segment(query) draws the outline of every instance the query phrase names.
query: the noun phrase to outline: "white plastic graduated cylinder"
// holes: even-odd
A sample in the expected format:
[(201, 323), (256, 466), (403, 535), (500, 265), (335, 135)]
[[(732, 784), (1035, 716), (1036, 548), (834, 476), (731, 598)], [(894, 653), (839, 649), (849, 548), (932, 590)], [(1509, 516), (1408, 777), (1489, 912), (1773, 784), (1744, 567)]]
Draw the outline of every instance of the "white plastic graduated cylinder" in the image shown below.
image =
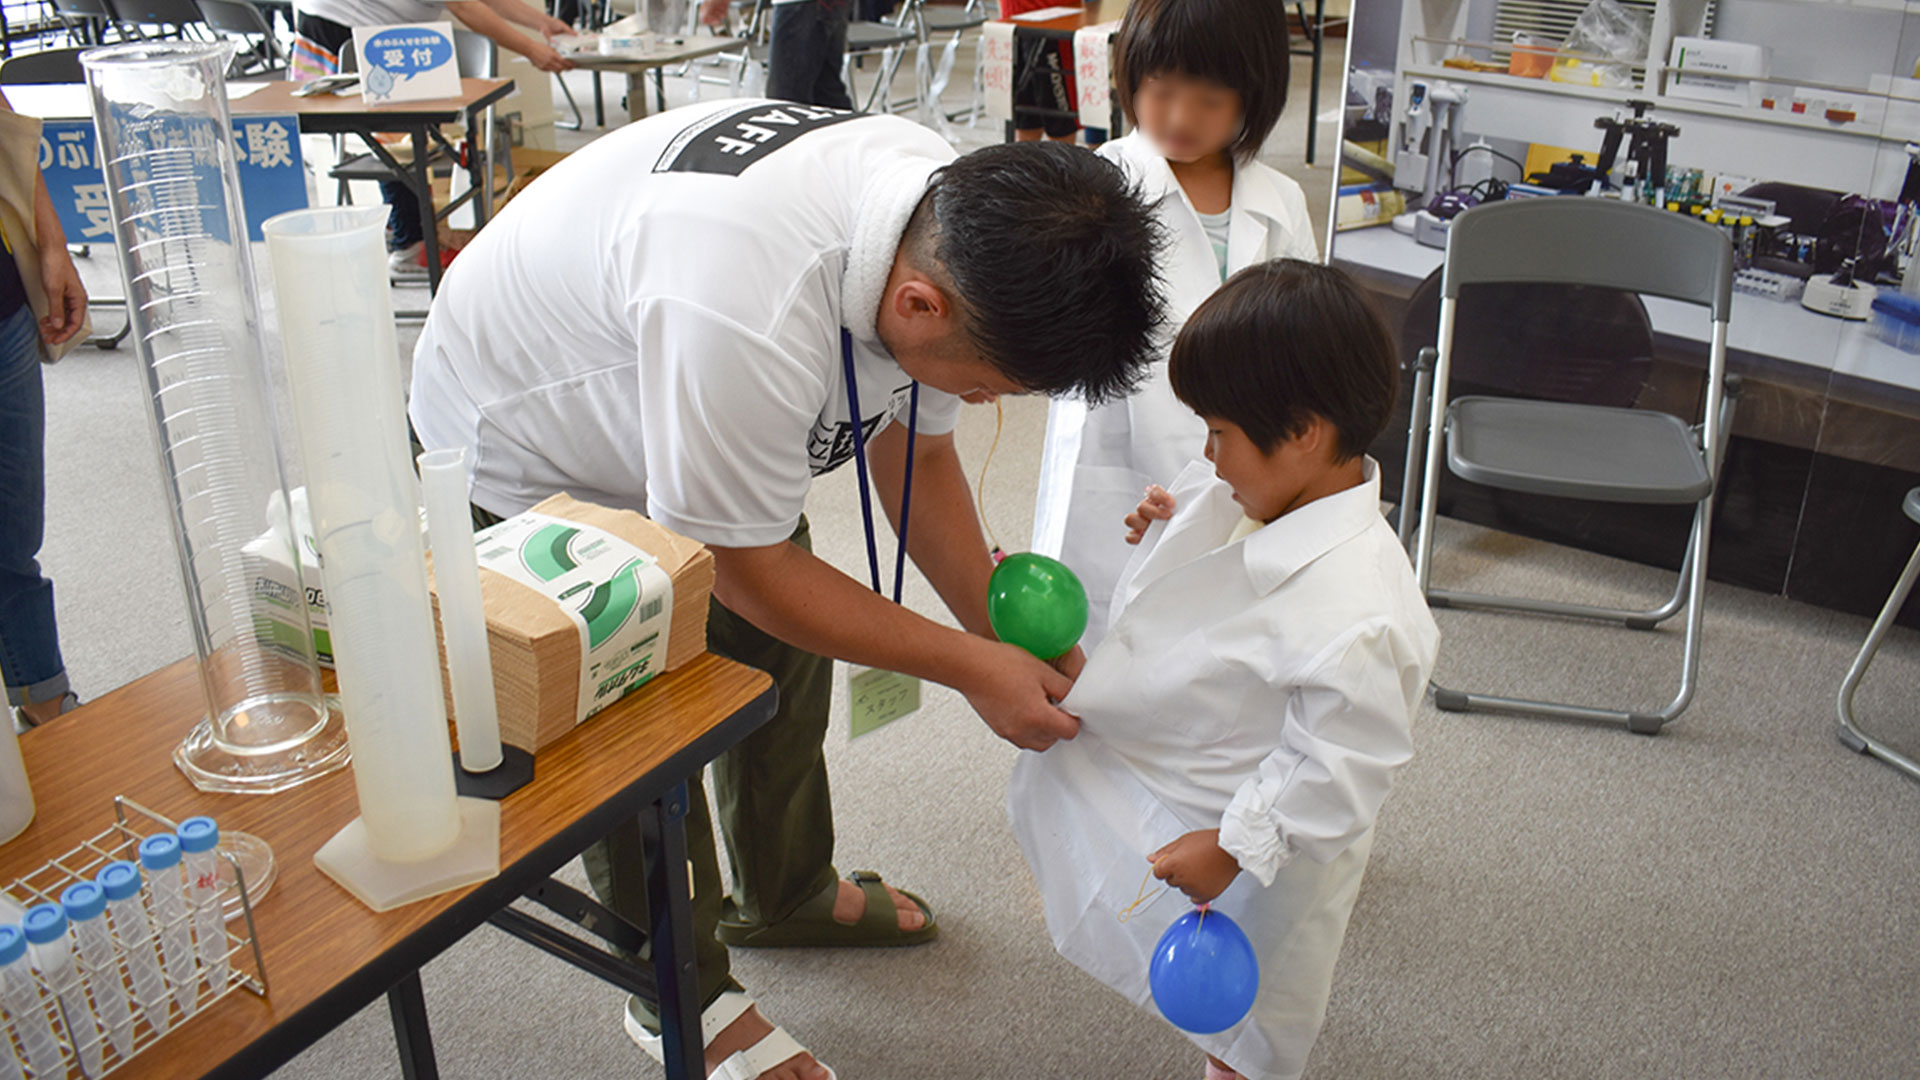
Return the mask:
[(434, 561), (434, 572), (462, 765), (469, 773), (483, 773), (498, 767), (503, 761), (484, 609), (473, 537), (470, 504), (468, 450), (463, 447), (423, 453), (418, 460)]
[(420, 530), (418, 488), (409, 459), (399, 363), (383, 243), (384, 208), (339, 207), (282, 214), (264, 224), (289, 381), (328, 602), (335, 664), (350, 742), (366, 850), (378, 861), (400, 863), (429, 860), (455, 844), (461, 829)]

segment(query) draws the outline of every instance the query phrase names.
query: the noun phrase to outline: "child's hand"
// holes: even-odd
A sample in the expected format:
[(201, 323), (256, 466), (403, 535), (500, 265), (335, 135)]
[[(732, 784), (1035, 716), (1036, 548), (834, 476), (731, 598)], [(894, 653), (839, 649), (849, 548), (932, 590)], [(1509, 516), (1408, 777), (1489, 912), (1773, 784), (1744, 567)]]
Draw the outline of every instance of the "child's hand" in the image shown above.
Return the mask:
[(1169, 519), (1174, 514), (1175, 502), (1172, 496), (1158, 485), (1151, 485), (1147, 490), (1145, 498), (1133, 514), (1127, 516), (1125, 523), (1129, 530), (1126, 539), (1126, 543), (1137, 545), (1153, 521)]
[(1241, 870), (1236, 859), (1218, 845), (1219, 831), (1215, 829), (1187, 833), (1150, 856), (1155, 877), (1182, 891), (1195, 904), (1208, 903), (1225, 891)]

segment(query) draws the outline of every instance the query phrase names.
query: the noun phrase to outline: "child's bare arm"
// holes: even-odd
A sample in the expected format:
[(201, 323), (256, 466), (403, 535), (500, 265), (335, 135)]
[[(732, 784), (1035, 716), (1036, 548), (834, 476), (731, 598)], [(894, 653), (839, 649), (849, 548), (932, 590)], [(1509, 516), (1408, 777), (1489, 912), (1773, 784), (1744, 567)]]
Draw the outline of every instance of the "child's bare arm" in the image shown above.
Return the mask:
[(1129, 531), (1125, 539), (1128, 544), (1137, 545), (1154, 521), (1170, 519), (1175, 509), (1175, 500), (1166, 490), (1157, 485), (1151, 485), (1147, 490), (1145, 497), (1134, 513), (1127, 516), (1125, 522)]

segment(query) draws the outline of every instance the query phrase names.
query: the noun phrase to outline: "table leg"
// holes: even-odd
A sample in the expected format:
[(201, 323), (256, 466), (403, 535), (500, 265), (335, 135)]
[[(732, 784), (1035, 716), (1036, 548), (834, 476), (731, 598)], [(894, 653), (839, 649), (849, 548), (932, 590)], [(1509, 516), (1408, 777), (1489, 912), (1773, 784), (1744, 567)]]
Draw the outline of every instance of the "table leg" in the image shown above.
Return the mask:
[(388, 991), (388, 999), (404, 1080), (439, 1080), (422, 988), (417, 971), (409, 974)]
[(597, 126), (604, 129), (606, 124), (604, 105), (604, 96), (601, 72), (593, 71), (594, 105), (596, 122)]
[(1315, 0), (1314, 11), (1314, 25), (1308, 30), (1312, 49), (1309, 115), (1306, 143), (1305, 162), (1310, 165), (1314, 163), (1320, 103), (1320, 83), (1322, 72), (1325, 29), (1325, 0)]
[(681, 783), (641, 816), (645, 842), (648, 901), (652, 922), (650, 932), (663, 1028), (666, 1074), (669, 1080), (704, 1080), (704, 1062), (700, 999), (692, 929), (691, 895), (685, 826), (688, 798), (686, 785)]
[(411, 136), (414, 158), (410, 167), (414, 173), (422, 227), (430, 295), (436, 294), (442, 275), (437, 233), (438, 220), (433, 201), (431, 179), (431, 164), (429, 160), (429, 133), (423, 125), (414, 129)]
[(627, 101), (629, 122), (634, 122), (645, 118), (649, 113), (647, 101), (648, 88), (645, 71), (629, 71), (626, 77), (627, 83)]
[(475, 221), (476, 230), (491, 218), (493, 206), (493, 181), (496, 156), (495, 136), (497, 131), (493, 106), (489, 106), (477, 117), (470, 112), (468, 116), (467, 147), (467, 167), (476, 202)]

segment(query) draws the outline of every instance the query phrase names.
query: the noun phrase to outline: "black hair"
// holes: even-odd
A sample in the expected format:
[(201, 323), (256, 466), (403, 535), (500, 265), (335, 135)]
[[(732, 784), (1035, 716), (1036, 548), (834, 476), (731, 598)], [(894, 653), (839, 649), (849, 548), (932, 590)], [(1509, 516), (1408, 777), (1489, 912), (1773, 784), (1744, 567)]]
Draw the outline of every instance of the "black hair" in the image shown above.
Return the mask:
[(990, 146), (964, 156), (937, 171), (901, 242), (915, 268), (952, 285), (968, 335), (990, 364), (1020, 387), (1049, 394), (1075, 393), (1095, 404), (1126, 395), (1139, 384), (1154, 353), (1154, 339), (1165, 318), (1157, 267), (1163, 229), (1115, 165), (1085, 150), (1061, 144), (1019, 143)]
[(1360, 455), (1383, 431), (1393, 411), (1399, 380), (1397, 352), (1384, 321), (1353, 280), (1337, 269), (1298, 260), (1282, 259), (1251, 266), (1230, 278), (1194, 312), (1173, 344), (1168, 373), (1175, 396), (1204, 417), (1226, 419), (1239, 426), (1263, 453), (1270, 453), (1282, 440), (1299, 435), (1316, 415), (1327, 420), (1337, 430), (1336, 459), (1343, 462)]
[(1291, 47), (1284, 6), (1277, 0), (1133, 0), (1122, 19), (1113, 53), (1117, 94), (1129, 125), (1137, 125), (1133, 100), (1144, 78), (1173, 73), (1216, 81), (1238, 92), (1243, 106), (1243, 128), (1228, 150), (1242, 164), (1254, 158), (1284, 110), (1288, 94)]

